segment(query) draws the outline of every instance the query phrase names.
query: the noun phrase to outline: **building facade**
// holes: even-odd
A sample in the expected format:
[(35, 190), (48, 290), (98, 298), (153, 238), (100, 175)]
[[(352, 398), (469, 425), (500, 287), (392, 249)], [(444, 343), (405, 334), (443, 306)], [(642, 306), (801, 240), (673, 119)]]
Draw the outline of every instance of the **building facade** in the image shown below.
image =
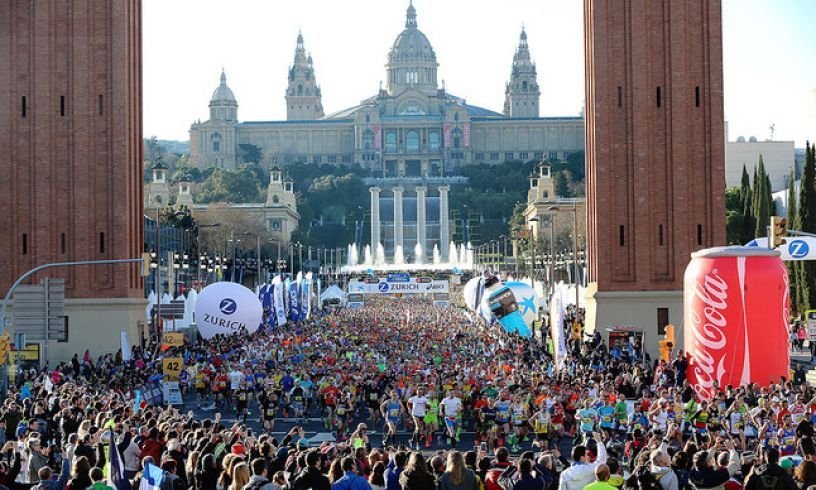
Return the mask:
[[(3, 255), (0, 261), (0, 294), (5, 294), (15, 279), (36, 266), (53, 262), (140, 258), (143, 245), (143, 159), (141, 85), (141, 1), (113, 2), (50, 2), (47, 6), (23, 0), (0, 1), (0, 58), (4, 63), (0, 75), (0, 184), (5, 191), (0, 196)], [(49, 341), (46, 349), (52, 363), (89, 348), (94, 356), (104, 352), (115, 352), (120, 346), (120, 331), (127, 331), (133, 344), (142, 337), (137, 324), (145, 319), (143, 284), (137, 263), (54, 268), (28, 282), (35, 282), (46, 276), (65, 279), (67, 342)]]
[(587, 124), (587, 235), (590, 284), (587, 293), (587, 323), (589, 331), (619, 327), (632, 328), (642, 333), (646, 347), (653, 353), (667, 323), (682, 324), (683, 276), (692, 251), (725, 244), (725, 187), (721, 0), (585, 0)]
[(741, 136), (734, 141), (725, 142), (725, 178), (727, 187), (739, 186), (741, 182), (742, 172), (744, 166), (748, 174), (752, 178), (761, 155), (764, 167), (770, 179), (773, 192), (786, 188), (788, 179), (796, 164), (794, 141), (758, 141), (753, 135), (747, 139)]
[(527, 33), (522, 30), (506, 88), (503, 113), (470, 105), (462, 98), (449, 93), (437, 78), (438, 61), (430, 41), (418, 27), (416, 9), (409, 4), (404, 30), (398, 35), (389, 52), (386, 68), (386, 86), (356, 106), (324, 116), (322, 98), (311, 56), (307, 54), (302, 35), (298, 35), (293, 63), (288, 72), (288, 85), (285, 96), (287, 121), (238, 121), (236, 100), (223, 75), (210, 103), (210, 120), (192, 124), (190, 131), (191, 164), (204, 168), (214, 167), (233, 168), (238, 161), (240, 144), (252, 144), (262, 149), (265, 165), (308, 163), (357, 165), (367, 169), (375, 177), (436, 177), (460, 174), (462, 166), (477, 163), (499, 163), (507, 160), (558, 159), (583, 150), (584, 126), (582, 117), (539, 117), (540, 92), (536, 70), (527, 43)]
[[(552, 232), (555, 236), (566, 235), (572, 236), (573, 229), (576, 229), (582, 250), (586, 233), (586, 199), (582, 197), (574, 198), (568, 198), (556, 195), (552, 172), (552, 165), (548, 162), (542, 162), (530, 177), (530, 186), (528, 190), (527, 205), (523, 212), (524, 219), (528, 226), (528, 231), (536, 241), (548, 236)], [(550, 230), (550, 223), (552, 219), (552, 230)]]

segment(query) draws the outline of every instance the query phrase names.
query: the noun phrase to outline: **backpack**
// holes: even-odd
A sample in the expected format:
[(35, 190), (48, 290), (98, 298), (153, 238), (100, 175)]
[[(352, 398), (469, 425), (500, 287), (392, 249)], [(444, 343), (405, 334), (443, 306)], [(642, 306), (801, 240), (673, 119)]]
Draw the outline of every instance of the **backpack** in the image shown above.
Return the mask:
[(635, 471), (639, 485), (639, 490), (662, 490), (659, 480), (668, 472), (656, 476), (651, 472), (649, 467), (644, 465), (637, 468)]
[[(484, 486), (486, 490), (505, 490), (505, 487), (502, 486), (500, 482), (501, 479), (504, 475), (507, 470), (512, 469), (515, 471), (515, 467), (510, 466), (503, 468), (502, 467), (496, 468), (492, 468), (488, 470), (485, 476)], [(510, 487), (512, 490), (512, 485)]]
[(760, 476), (760, 482), (762, 487), (766, 490), (784, 490), (785, 487), (780, 477), (765, 474)]
[(514, 487), (520, 476), (515, 466), (509, 466), (500, 474), (497, 480), (497, 483), (502, 490), (513, 490)]

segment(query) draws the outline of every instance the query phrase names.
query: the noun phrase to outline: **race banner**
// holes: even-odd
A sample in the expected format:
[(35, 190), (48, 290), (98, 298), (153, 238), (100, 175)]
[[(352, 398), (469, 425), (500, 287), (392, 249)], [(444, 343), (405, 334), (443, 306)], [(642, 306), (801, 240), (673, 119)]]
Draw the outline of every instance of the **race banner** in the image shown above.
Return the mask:
[(449, 282), (446, 280), (432, 280), (428, 278), (420, 277), (412, 277), (407, 282), (399, 281), (389, 281), (388, 278), (380, 278), (376, 281), (372, 280), (368, 281), (349, 281), (348, 293), (373, 294), (412, 294), (435, 293), (449, 293)]
[(290, 281), (288, 290), (289, 304), (289, 320), (294, 322), (299, 320), (300, 316), (300, 300), (299, 281), (299, 277), (298, 280)]
[(300, 317), (302, 321), (309, 318), (311, 313), (311, 303), (310, 299), (312, 282), (313, 276), (311, 272), (308, 272), (305, 276), (301, 282), (301, 290), (302, 294), (301, 303), (301, 313)]
[(281, 276), (276, 276), (273, 280), (272, 284), (273, 288), (272, 292), (273, 298), (273, 307), (276, 318), (276, 323), (279, 327), (286, 323), (286, 318), (284, 298), (284, 285)]

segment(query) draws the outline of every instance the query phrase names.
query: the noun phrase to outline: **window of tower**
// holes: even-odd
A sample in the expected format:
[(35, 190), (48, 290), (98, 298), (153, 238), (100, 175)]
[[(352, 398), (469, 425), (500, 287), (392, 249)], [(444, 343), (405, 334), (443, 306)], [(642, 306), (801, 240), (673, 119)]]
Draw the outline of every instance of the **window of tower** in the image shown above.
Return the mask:
[(407, 132), (406, 143), (406, 151), (413, 152), (419, 151), (419, 132), (415, 130), (411, 130)]
[(430, 150), (434, 151), (439, 150), (441, 141), (440, 135), (438, 131), (431, 131), (428, 135), (428, 145)]
[(523, 81), (522, 84), (522, 91), (526, 92), (528, 88), (528, 84), (527, 81)]
[(302, 85), (298, 85), (297, 94), (298, 95), (300, 96), (303, 95), (303, 87)]
[(374, 146), (374, 141), (375, 135), (373, 131), (368, 129), (363, 132), (363, 148), (370, 151)]

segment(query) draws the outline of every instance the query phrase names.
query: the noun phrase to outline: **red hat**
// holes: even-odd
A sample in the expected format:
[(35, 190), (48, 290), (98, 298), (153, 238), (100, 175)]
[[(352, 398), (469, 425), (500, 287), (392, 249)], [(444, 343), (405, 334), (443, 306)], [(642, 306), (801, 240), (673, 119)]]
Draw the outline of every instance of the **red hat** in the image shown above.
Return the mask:
[(234, 444), (232, 447), (232, 453), (236, 454), (237, 455), (244, 455), (245, 453), (245, 449), (243, 445), (241, 444)]

